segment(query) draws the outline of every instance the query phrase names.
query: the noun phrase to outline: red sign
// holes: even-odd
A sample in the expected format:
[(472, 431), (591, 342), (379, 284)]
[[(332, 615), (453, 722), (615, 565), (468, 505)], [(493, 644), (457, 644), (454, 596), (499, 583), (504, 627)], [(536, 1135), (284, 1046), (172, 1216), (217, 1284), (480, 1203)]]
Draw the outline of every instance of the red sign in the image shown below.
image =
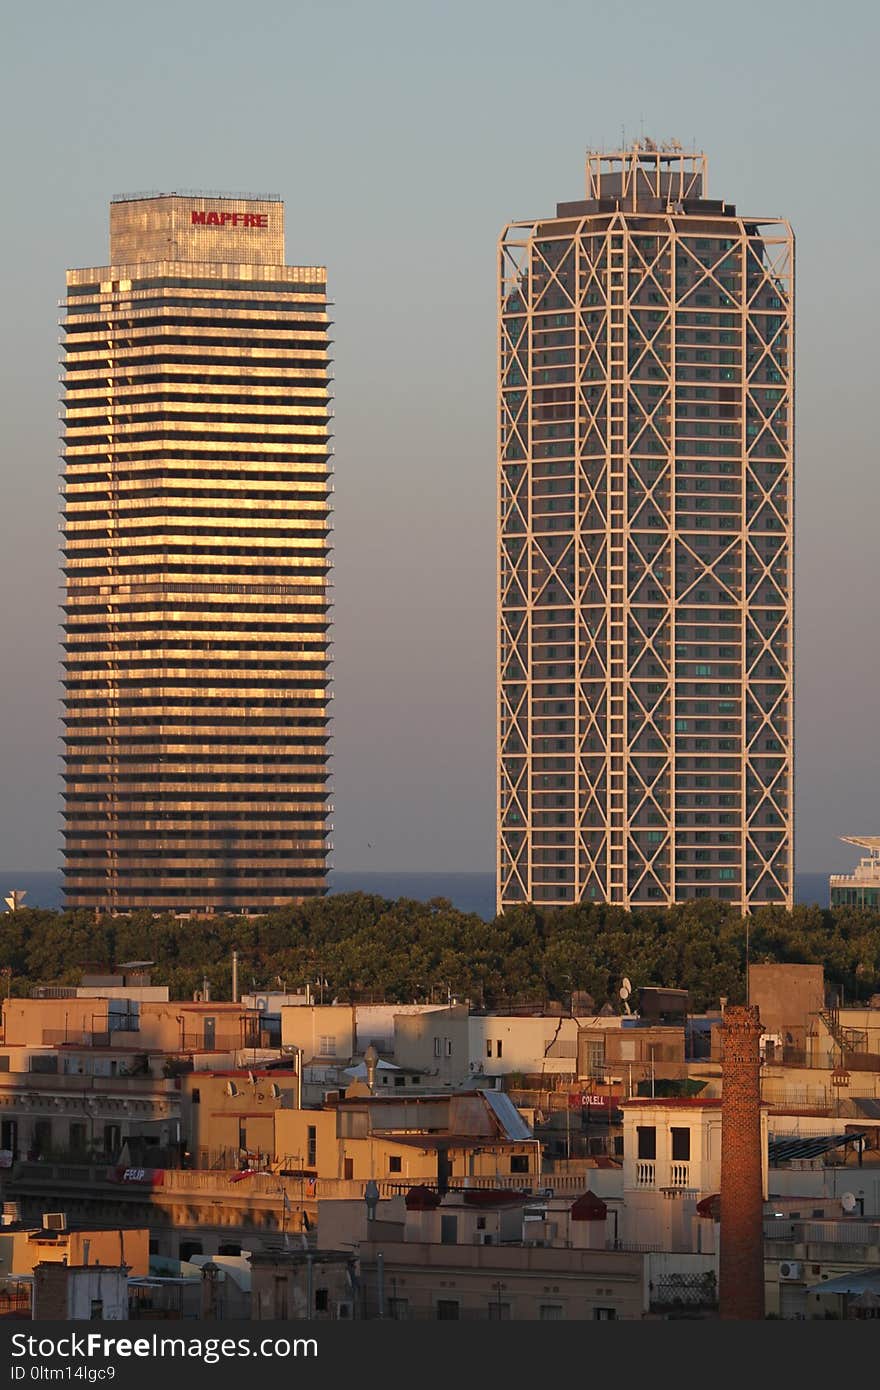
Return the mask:
[(118, 1166), (108, 1170), (108, 1177), (110, 1181), (148, 1186), (161, 1186), (164, 1182), (164, 1170), (160, 1169), (133, 1167), (124, 1167)]
[(569, 1108), (574, 1109), (609, 1112), (617, 1109), (619, 1104), (619, 1097), (602, 1095), (594, 1093), (584, 1092), (580, 1093), (569, 1093)]
[(221, 227), (230, 226), (234, 227), (241, 226), (245, 227), (268, 228), (268, 214), (233, 212), (223, 212), (199, 210), (192, 210), (191, 221), (193, 225), (203, 225)]

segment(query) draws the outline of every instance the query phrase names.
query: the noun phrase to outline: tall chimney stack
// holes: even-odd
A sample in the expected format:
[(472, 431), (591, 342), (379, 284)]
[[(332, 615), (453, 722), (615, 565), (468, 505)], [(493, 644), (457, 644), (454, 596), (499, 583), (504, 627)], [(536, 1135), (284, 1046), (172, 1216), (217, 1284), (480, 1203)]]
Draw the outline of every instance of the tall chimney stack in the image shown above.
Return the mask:
[(765, 1317), (763, 1239), (763, 1189), (762, 1174), (759, 1040), (762, 1030), (757, 1007), (727, 1006), (722, 1022), (722, 1108), (719, 1302), (721, 1319), (759, 1320)]

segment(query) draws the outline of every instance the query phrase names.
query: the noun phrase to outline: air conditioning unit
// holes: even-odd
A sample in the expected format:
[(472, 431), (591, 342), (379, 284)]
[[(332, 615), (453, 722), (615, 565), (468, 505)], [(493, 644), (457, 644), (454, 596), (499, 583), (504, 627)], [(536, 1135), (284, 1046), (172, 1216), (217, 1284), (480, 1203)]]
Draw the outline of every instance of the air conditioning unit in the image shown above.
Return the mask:
[(60, 1212), (45, 1212), (42, 1218), (42, 1228), (47, 1231), (64, 1232), (67, 1228), (67, 1220), (66, 1213)]
[(493, 1233), (486, 1231), (477, 1231), (475, 1238), (475, 1243), (479, 1245), (486, 1246), (493, 1244)]
[(353, 1304), (349, 1301), (340, 1301), (337, 1306), (337, 1318), (341, 1320), (346, 1319), (352, 1319), (353, 1315)]
[(780, 1262), (779, 1269), (779, 1277), (780, 1281), (798, 1281), (802, 1280), (803, 1267), (802, 1262), (796, 1261)]

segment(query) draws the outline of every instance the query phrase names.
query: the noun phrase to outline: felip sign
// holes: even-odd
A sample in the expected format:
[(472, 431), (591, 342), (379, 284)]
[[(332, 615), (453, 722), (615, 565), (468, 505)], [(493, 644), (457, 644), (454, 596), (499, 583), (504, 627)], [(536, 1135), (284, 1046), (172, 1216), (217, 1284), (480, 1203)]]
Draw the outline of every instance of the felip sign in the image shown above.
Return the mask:
[(263, 213), (223, 212), (193, 209), (191, 213), (191, 225), (202, 225), (216, 227), (239, 227), (268, 228), (268, 214)]

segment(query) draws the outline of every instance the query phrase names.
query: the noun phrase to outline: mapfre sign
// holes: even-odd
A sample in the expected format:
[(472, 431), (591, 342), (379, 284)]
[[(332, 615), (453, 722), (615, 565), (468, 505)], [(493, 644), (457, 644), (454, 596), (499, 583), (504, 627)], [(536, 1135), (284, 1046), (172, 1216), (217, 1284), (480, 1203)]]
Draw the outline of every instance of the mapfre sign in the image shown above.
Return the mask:
[(201, 225), (215, 227), (239, 227), (268, 228), (268, 214), (262, 213), (227, 212), (210, 211), (193, 209), (191, 213), (191, 225)]

